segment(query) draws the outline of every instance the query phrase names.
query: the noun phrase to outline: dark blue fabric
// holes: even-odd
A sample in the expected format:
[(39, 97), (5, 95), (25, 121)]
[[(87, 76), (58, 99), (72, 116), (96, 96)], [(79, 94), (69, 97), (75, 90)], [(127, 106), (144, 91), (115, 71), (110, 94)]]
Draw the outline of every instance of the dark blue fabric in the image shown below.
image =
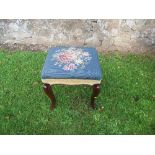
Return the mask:
[[(70, 54), (66, 59), (66, 54), (61, 54), (63, 55), (59, 54), (66, 51), (72, 51), (72, 47), (53, 47), (55, 48), (51, 48), (48, 50), (48, 54), (43, 67), (42, 74), (42, 79), (50, 79), (54, 78), (59, 79), (85, 79), (100, 80), (102, 79), (102, 75), (101, 70), (99, 63), (97, 52), (95, 48), (85, 47), (81, 47), (83, 48), (77, 47), (73, 48), (73, 53), (78, 51), (80, 51), (78, 57), (75, 53), (75, 56), (76, 60), (72, 61), (69, 65), (68, 61), (69, 60), (70, 62)], [(68, 63), (66, 66), (64, 62), (64, 61)], [(84, 53), (84, 54), (82, 53), (83, 51)], [(57, 59), (60, 58), (62, 59)]]

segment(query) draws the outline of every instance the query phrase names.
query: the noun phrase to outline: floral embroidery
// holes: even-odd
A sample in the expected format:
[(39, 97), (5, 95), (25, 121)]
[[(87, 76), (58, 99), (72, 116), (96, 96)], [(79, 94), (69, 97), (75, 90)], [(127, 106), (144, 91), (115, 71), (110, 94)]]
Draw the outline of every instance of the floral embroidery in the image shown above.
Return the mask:
[(77, 66), (75, 64), (71, 63), (72, 64), (66, 65), (62, 68), (65, 70), (72, 70), (77, 69)]
[(54, 66), (55, 65), (64, 68), (62, 69), (67, 71), (70, 70), (74, 70), (78, 68), (82, 68), (81, 69), (85, 68), (85, 65), (88, 64), (88, 63), (91, 59), (92, 58), (89, 53), (79, 48), (71, 48), (65, 49), (66, 48), (62, 49), (61, 49), (57, 51), (56, 52), (53, 56), (52, 60), (56, 61), (55, 62)]

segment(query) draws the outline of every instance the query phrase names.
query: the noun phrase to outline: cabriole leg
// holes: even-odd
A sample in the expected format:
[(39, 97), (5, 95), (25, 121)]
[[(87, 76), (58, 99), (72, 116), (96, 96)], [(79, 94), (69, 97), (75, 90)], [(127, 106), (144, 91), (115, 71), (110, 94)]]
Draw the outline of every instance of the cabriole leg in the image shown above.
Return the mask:
[(97, 109), (96, 108), (95, 100), (98, 95), (99, 95), (100, 91), (100, 84), (96, 84), (94, 85), (93, 86), (93, 92), (91, 98), (91, 105), (93, 109)]
[(55, 108), (56, 104), (56, 102), (54, 94), (52, 90), (52, 86), (51, 88), (50, 84), (44, 84), (43, 88), (45, 93), (46, 93), (46, 94), (50, 99), (51, 100), (50, 109), (53, 110)]

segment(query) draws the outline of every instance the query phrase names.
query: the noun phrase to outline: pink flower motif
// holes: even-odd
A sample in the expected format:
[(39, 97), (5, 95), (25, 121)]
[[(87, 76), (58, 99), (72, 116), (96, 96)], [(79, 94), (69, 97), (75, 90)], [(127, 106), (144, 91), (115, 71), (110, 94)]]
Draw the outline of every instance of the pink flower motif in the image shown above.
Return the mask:
[(67, 63), (71, 61), (72, 61), (72, 55), (71, 55), (66, 52), (67, 53), (62, 53), (59, 55), (58, 56), (58, 61), (65, 63)]
[(68, 49), (62, 49), (55, 54), (53, 55), (53, 59), (51, 60), (57, 61), (53, 64), (60, 67), (63, 67), (64, 70), (74, 70), (78, 68), (84, 68), (87, 63), (91, 60), (91, 55), (86, 51), (81, 50), (83, 49), (70, 48)]
[(77, 69), (77, 66), (75, 64), (71, 63), (72, 64), (66, 65), (62, 68), (65, 70), (72, 70)]

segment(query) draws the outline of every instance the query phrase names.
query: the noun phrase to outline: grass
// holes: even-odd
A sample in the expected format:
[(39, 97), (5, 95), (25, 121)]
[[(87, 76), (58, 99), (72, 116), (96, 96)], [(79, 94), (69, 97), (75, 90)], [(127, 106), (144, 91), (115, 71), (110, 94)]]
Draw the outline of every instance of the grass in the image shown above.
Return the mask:
[(101, 87), (101, 92), (97, 100), (98, 110), (92, 110), (89, 105), (91, 92), (92, 90), (90, 86), (66, 86), (54, 85), (54, 91), (56, 95), (57, 103), (57, 108), (53, 111), (49, 110), (49, 98), (44, 94), (40, 77), (43, 64), (47, 53), (43, 52), (34, 53), (30, 52), (8, 52), (1, 50), (0, 53), (0, 134), (78, 134), (155, 134), (155, 58), (149, 56), (129, 54), (125, 56), (117, 53), (114, 54), (100, 55), (100, 61), (103, 72), (103, 79)]

